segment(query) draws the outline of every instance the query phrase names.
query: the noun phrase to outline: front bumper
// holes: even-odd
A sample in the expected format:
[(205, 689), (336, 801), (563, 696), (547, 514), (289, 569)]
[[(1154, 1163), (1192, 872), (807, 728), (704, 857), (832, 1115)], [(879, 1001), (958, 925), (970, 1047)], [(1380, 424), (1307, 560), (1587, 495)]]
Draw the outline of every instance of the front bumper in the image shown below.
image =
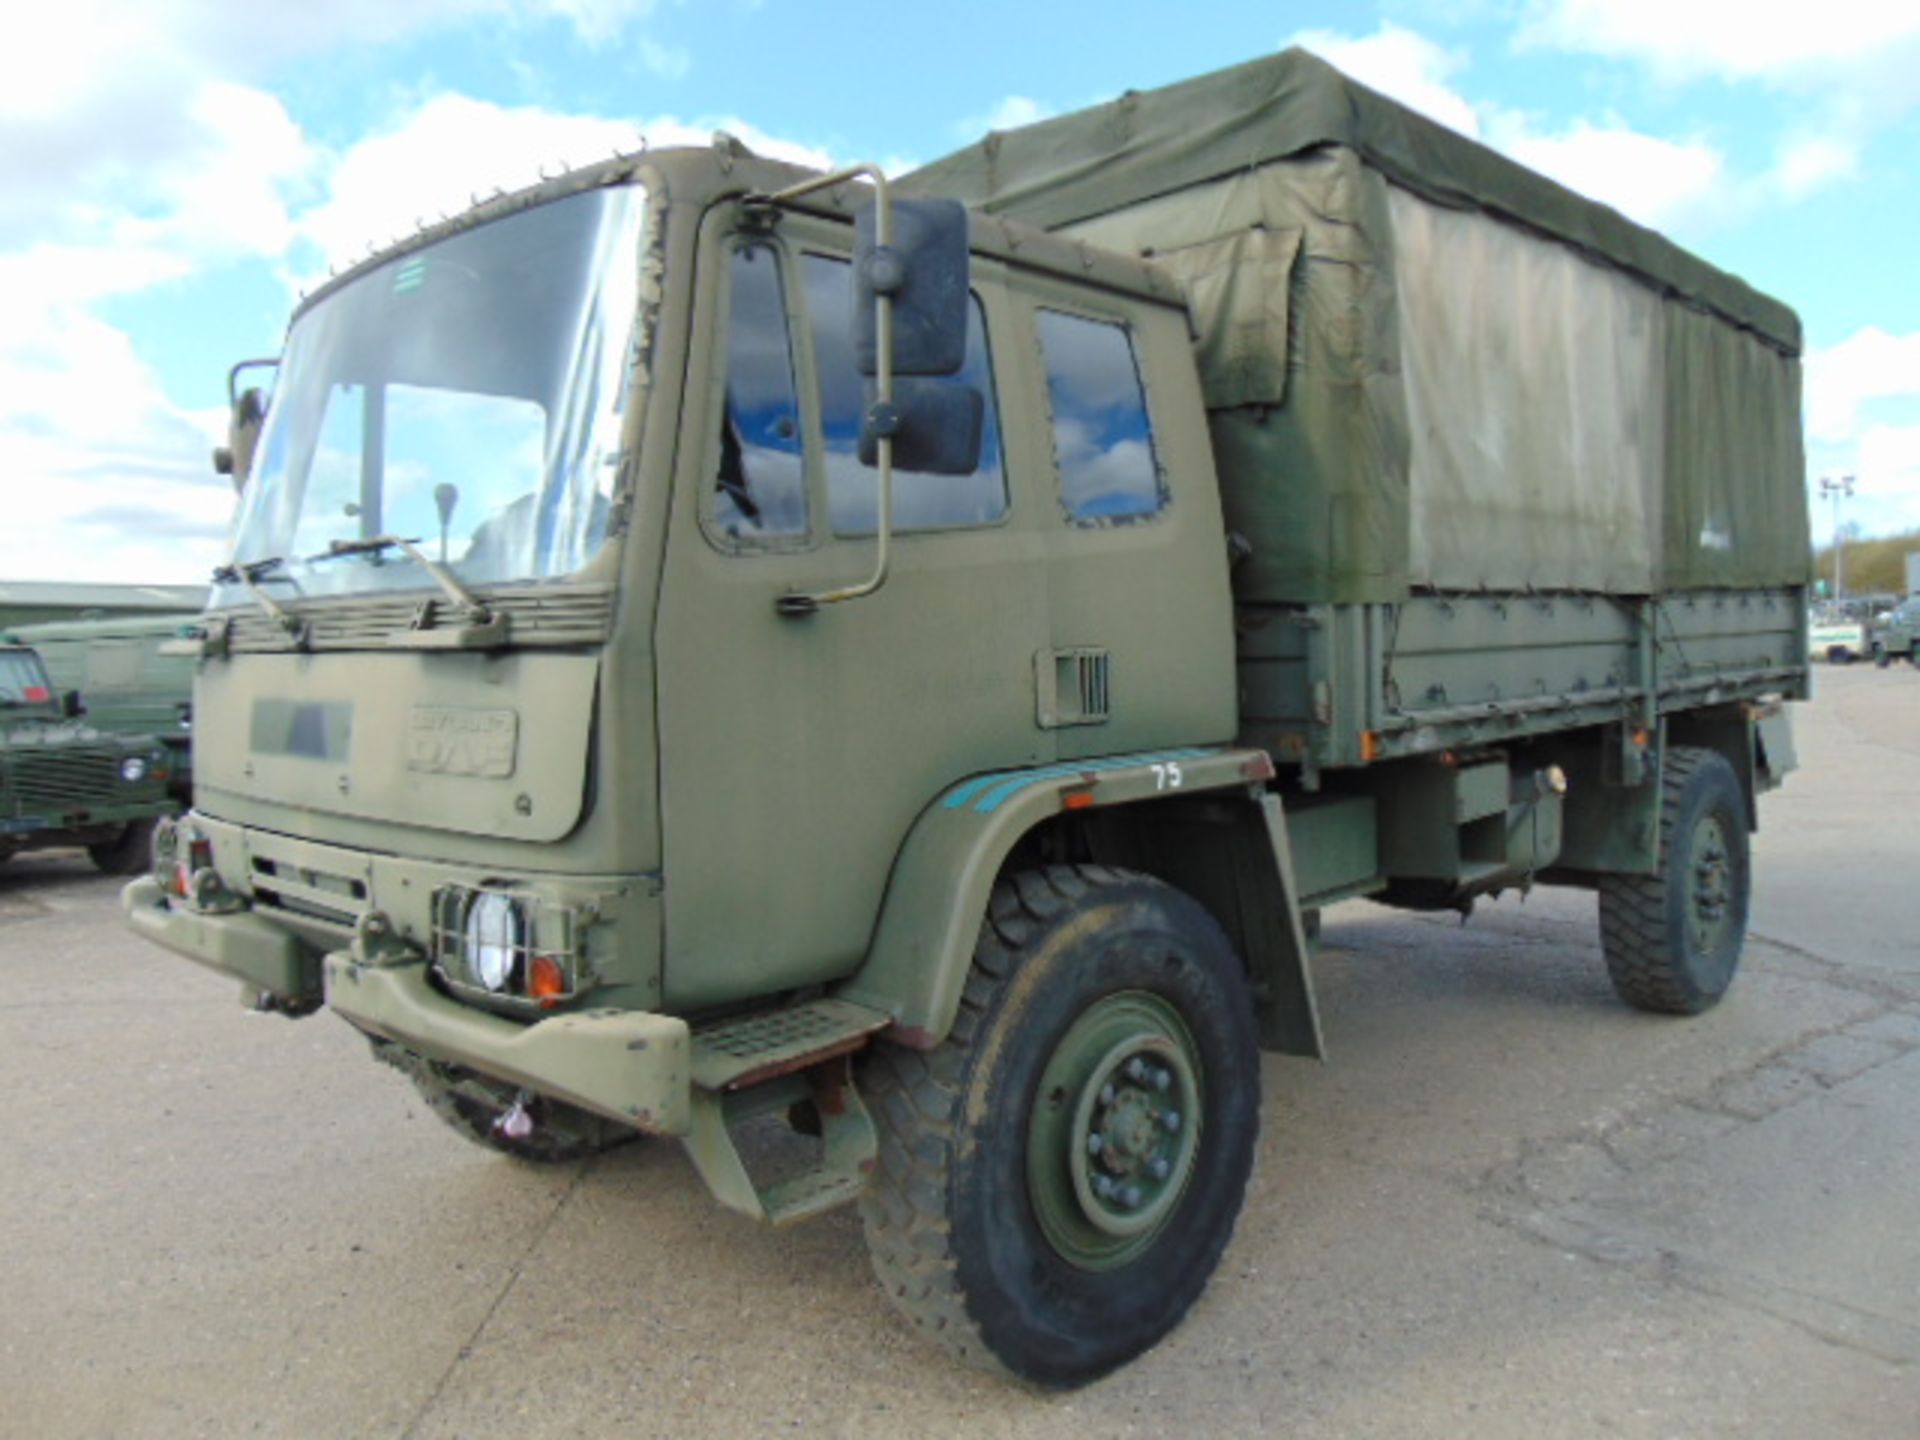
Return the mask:
[(125, 886), (121, 901), (132, 930), (150, 940), (296, 1010), (321, 999), (358, 1029), (436, 1060), (554, 1097), (621, 1124), (663, 1135), (686, 1135), (691, 1128), (691, 1036), (685, 1020), (656, 1013), (605, 1008), (555, 1015), (528, 1025), (473, 1009), (441, 993), (431, 983), (424, 957), (403, 948), (364, 957), (351, 948), (318, 955), (282, 928), (243, 909), (218, 913), (172, 904), (152, 877)]
[(474, 1010), (447, 997), (431, 985), (424, 959), (393, 963), (359, 960), (350, 950), (326, 954), (322, 963), (326, 1004), (363, 1032), (394, 1041), (406, 1049), (556, 1098), (624, 1125), (663, 1135), (685, 1135), (691, 1127), (690, 1032), (684, 1019), (649, 1012), (605, 1009), (553, 1016), (529, 1025)]
[(238, 980), (257, 995), (263, 991), (290, 1005), (317, 1003), (321, 995), (319, 968), (313, 956), (286, 930), (244, 911), (213, 914), (170, 905), (158, 881), (149, 876), (133, 880), (122, 890), (122, 906), (130, 928), (148, 940), (222, 974)]

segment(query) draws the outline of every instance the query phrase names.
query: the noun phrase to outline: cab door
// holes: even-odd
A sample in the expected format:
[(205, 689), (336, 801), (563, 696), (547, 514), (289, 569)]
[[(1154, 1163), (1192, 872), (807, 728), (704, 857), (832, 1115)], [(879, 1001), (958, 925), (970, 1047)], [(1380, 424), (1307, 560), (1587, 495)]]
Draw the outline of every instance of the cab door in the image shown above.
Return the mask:
[(919, 813), (960, 776), (1052, 759), (1052, 738), (1035, 723), (1034, 659), (1048, 633), (1037, 519), (1009, 460), (993, 359), (1005, 298), (994, 266), (976, 259), (968, 359), (958, 382), (978, 386), (987, 401), (981, 463), (972, 476), (897, 475), (891, 574), (878, 593), (791, 619), (776, 609), (780, 597), (863, 581), (875, 565), (876, 475), (856, 458), (865, 387), (852, 362), (849, 227), (789, 213), (769, 232), (750, 232), (725, 208), (710, 216), (699, 245), (697, 290), (704, 312), (693, 330), (656, 640), (664, 860), (666, 1002), (685, 1010), (849, 974), (866, 951), (896, 851)]

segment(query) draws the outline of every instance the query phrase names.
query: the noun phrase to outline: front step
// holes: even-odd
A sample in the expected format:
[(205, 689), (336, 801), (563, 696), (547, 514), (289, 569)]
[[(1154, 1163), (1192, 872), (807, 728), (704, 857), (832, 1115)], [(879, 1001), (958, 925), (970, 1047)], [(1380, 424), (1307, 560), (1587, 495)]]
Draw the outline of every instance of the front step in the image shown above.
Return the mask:
[(742, 1090), (860, 1048), (869, 1036), (892, 1023), (888, 1014), (842, 1000), (824, 998), (802, 1005), (730, 1019), (693, 1032), (691, 1075), (694, 1086), (716, 1092)]
[[(692, 1052), (692, 1127), (685, 1141), (690, 1157), (717, 1199), (729, 1208), (776, 1225), (794, 1223), (855, 1199), (864, 1188), (878, 1152), (875, 1128), (852, 1082), (850, 1056), (891, 1020), (886, 1014), (844, 1001), (822, 999), (800, 1006), (725, 1021), (694, 1033)], [(756, 1182), (741, 1158), (733, 1130), (742, 1121), (810, 1101), (822, 1124), (817, 1165), (765, 1185)]]

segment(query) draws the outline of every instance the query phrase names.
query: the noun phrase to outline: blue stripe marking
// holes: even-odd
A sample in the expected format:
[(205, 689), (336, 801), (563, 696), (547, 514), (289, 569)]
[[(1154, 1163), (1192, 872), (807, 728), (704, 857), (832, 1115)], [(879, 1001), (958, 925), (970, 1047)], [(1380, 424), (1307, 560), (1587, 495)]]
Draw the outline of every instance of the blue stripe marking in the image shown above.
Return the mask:
[(1205, 758), (1220, 752), (1215, 749), (1188, 749), (1071, 762), (1021, 771), (997, 772), (970, 780), (951, 790), (943, 802), (946, 809), (964, 808), (978, 797), (978, 803), (973, 805), (976, 813), (991, 814), (1010, 799), (1033, 786), (1054, 780), (1074, 778), (1085, 773), (1137, 768), (1154, 764)]

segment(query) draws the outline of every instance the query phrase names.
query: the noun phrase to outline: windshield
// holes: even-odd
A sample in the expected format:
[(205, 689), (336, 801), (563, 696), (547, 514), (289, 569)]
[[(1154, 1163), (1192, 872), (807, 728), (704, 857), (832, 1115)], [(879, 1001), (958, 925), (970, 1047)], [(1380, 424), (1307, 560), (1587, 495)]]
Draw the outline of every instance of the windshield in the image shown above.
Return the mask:
[(36, 653), (26, 650), (0, 650), (0, 708), (12, 709), (28, 706), (45, 706), (52, 704), (53, 696), (47, 675)]
[[(620, 431), (635, 318), (645, 193), (638, 185), (594, 189), (489, 222), (377, 267), (316, 304), (293, 325), (237, 525), (235, 559), (281, 598), (420, 588), (436, 583), (405, 551), (392, 547), (335, 555), (339, 545), (397, 534), (474, 585), (569, 575), (591, 559), (605, 539), (620, 457)], [(247, 599), (230, 581), (220, 597), (230, 603)]]

